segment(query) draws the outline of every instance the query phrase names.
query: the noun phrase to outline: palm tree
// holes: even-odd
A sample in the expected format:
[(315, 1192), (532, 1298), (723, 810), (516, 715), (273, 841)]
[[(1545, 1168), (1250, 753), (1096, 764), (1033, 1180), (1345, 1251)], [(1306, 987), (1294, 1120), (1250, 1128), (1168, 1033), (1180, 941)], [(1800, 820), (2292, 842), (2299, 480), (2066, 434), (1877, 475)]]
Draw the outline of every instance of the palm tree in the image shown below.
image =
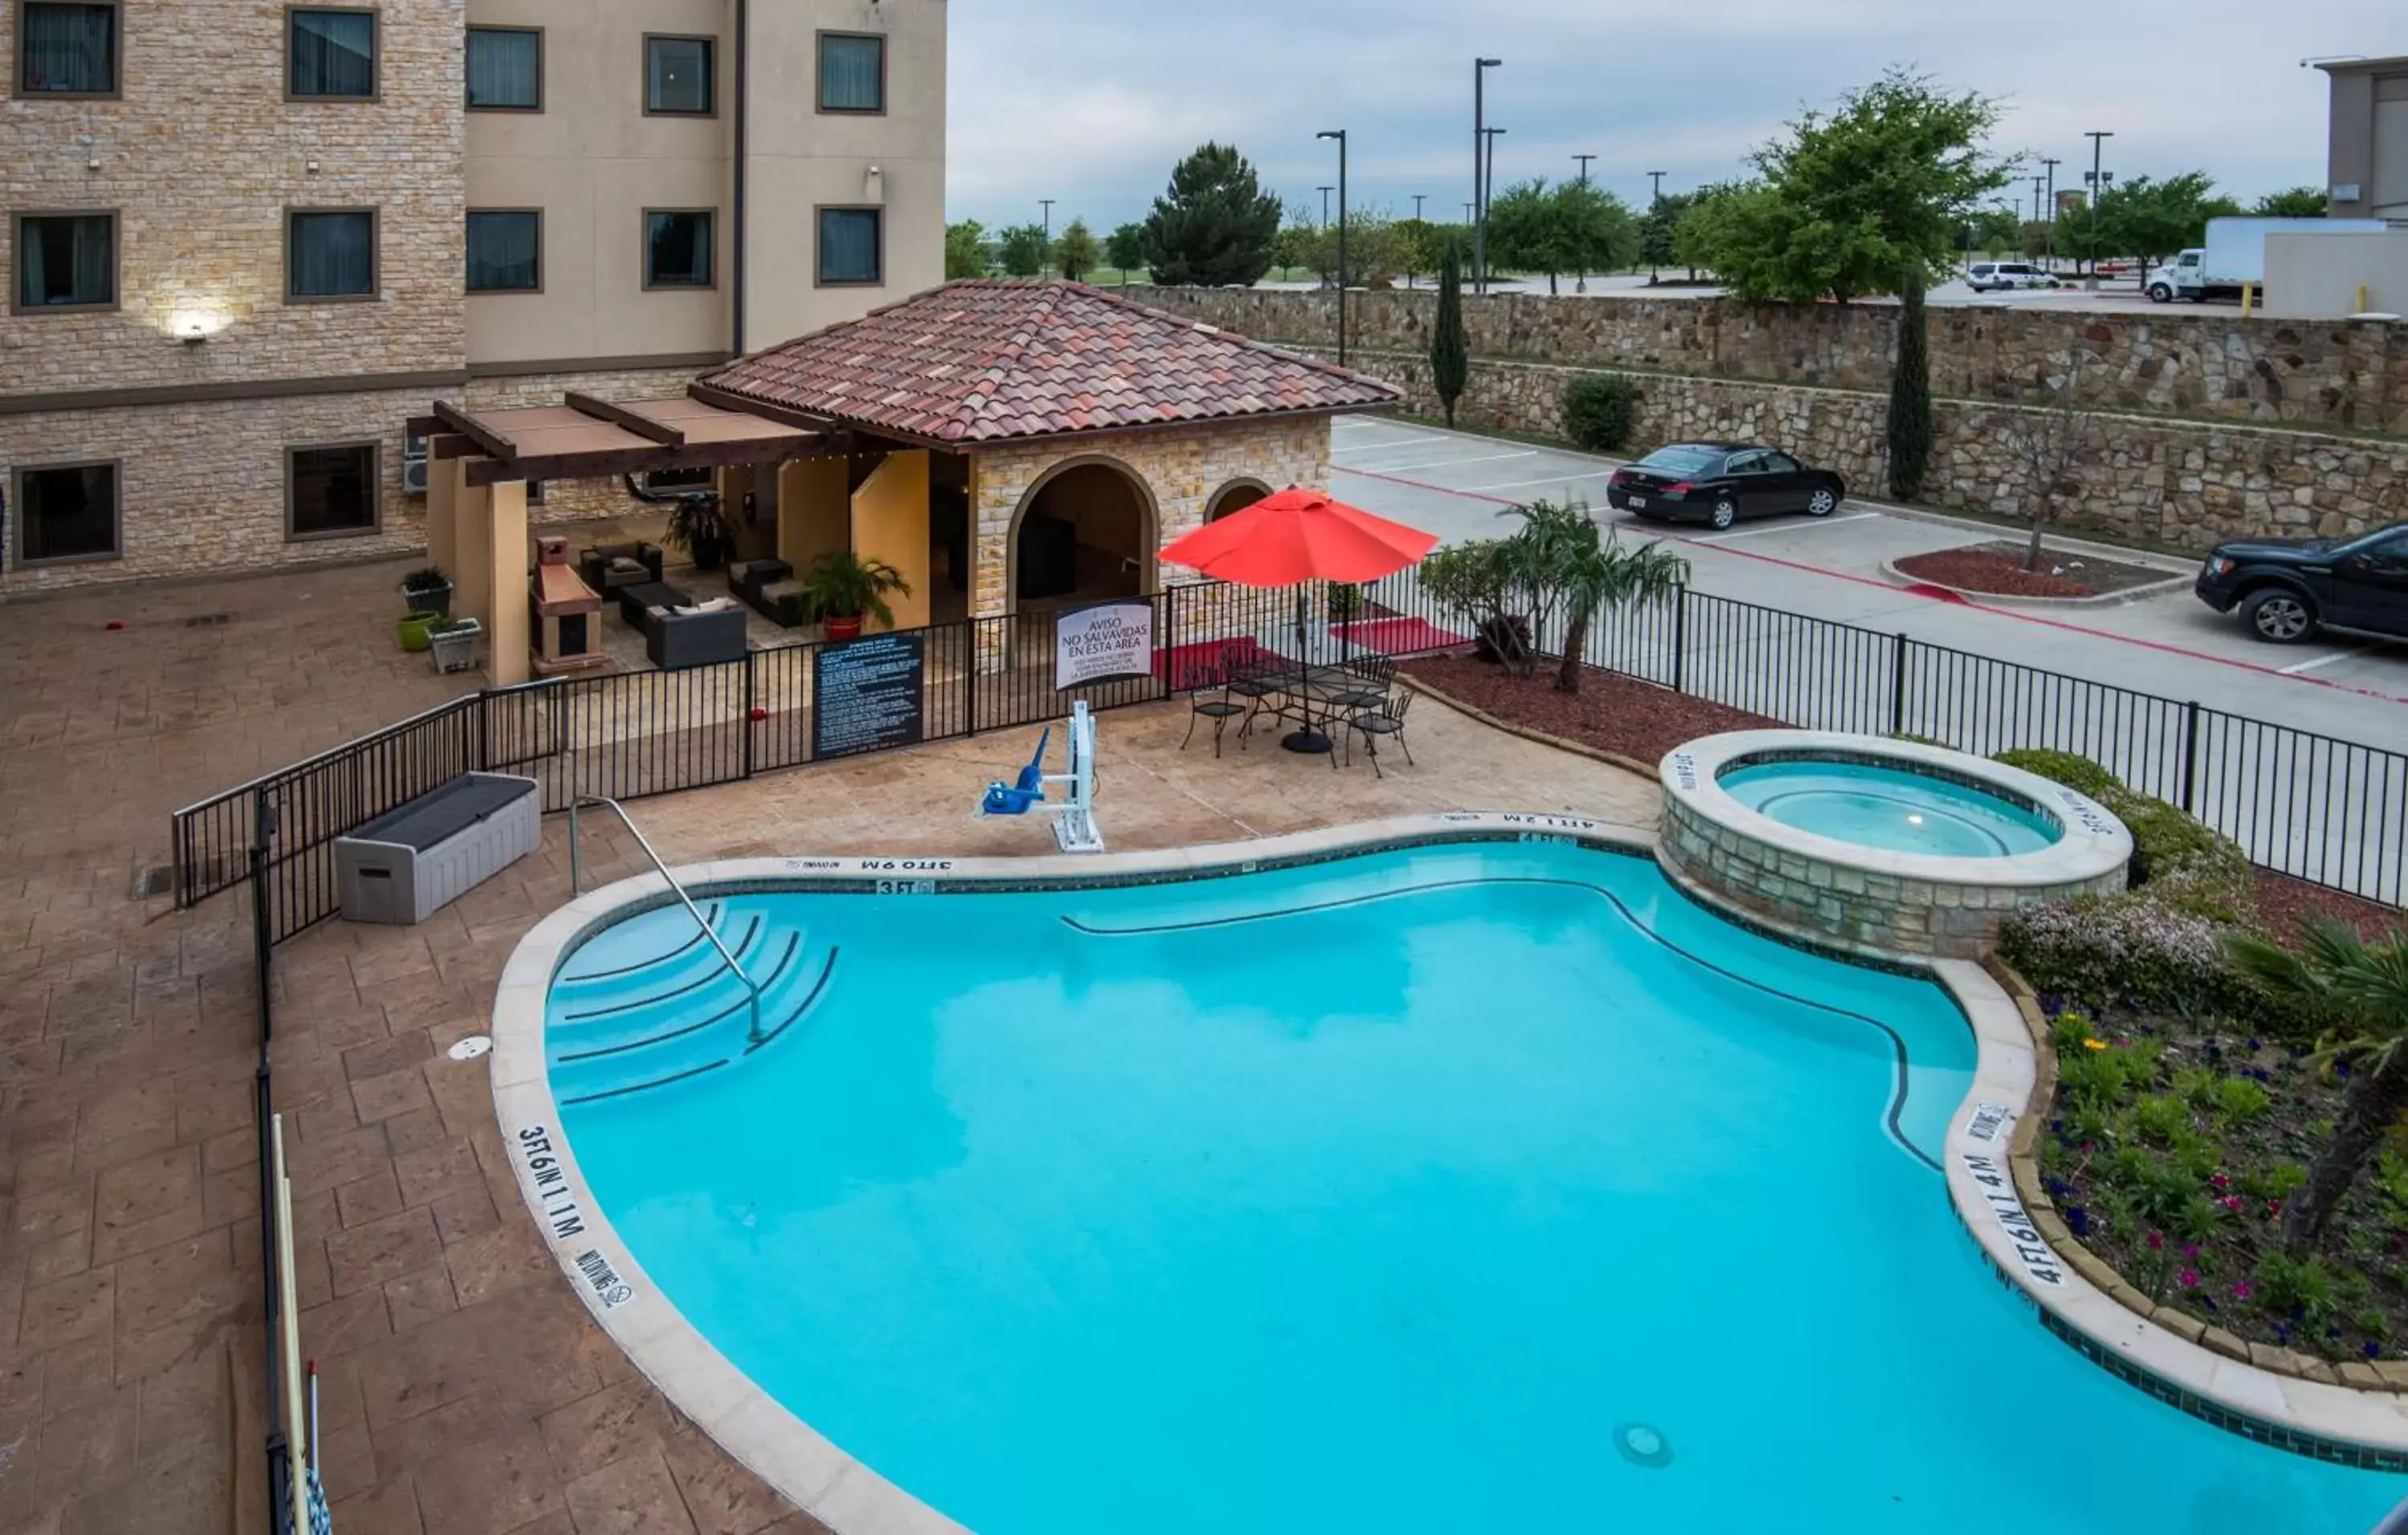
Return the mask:
[(1555, 505), (1541, 499), (1512, 511), (1525, 521), (1514, 540), (1523, 545), (1524, 583), (1534, 592), (1549, 594), (1548, 609), (1560, 600), (1567, 622), (1555, 690), (1578, 694), (1586, 636), (1595, 618), (1633, 601), (1656, 601), (1687, 582), (1689, 563), (1655, 542), (1626, 550), (1612, 533), (1602, 530), (1584, 504)]
[(2408, 1111), (2408, 933), (2395, 932), (2384, 942), (2368, 945), (2348, 925), (2320, 918), (2303, 936), (2297, 955), (2262, 939), (2234, 934), (2226, 943), (2236, 968), (2316, 1016), (2337, 1020), (2329, 1044), (2314, 1059), (2354, 1057), (2351, 1084), (2334, 1132), (2312, 1166), (2306, 1185), (2285, 1211), (2284, 1240), (2295, 1252), (2312, 1246), (2361, 1169)]

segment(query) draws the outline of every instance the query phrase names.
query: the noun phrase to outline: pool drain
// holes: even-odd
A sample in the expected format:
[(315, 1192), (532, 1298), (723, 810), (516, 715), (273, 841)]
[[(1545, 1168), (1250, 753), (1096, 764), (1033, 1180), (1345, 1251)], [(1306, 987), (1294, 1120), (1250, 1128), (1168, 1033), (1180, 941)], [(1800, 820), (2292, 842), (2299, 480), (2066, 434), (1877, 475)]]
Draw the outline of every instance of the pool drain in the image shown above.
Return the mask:
[(1634, 1423), (1622, 1426), (1616, 1429), (1614, 1437), (1616, 1448), (1626, 1460), (1645, 1469), (1663, 1469), (1670, 1463), (1673, 1453), (1669, 1442), (1660, 1431), (1650, 1426)]

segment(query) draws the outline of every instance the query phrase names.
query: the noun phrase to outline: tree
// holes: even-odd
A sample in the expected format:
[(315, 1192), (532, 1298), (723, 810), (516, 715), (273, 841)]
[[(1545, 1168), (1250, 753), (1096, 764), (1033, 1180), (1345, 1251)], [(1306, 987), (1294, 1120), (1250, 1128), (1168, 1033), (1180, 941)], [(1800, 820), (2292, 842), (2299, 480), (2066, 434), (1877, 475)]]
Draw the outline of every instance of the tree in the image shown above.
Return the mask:
[(1744, 187), (1731, 183), (1713, 183), (1688, 194), (1688, 203), (1673, 224), (1672, 245), (1673, 258), (1685, 266), (1691, 281), (1697, 280), (1700, 269), (1711, 265), (1712, 247), (1722, 237), (1716, 223), (1721, 216), (1719, 205)]
[(1546, 614), (1560, 607), (1564, 621), (1563, 640), (1555, 688), (1569, 695), (1579, 693), (1587, 635), (1595, 618), (1633, 601), (1658, 601), (1688, 581), (1689, 564), (1655, 542), (1625, 550), (1610, 533), (1603, 533), (1584, 504), (1558, 505), (1542, 499), (1511, 510), (1523, 519), (1523, 526), (1508, 540), (1518, 588), (1530, 595), (1533, 612)]
[[(2141, 174), (2110, 188), (2097, 200), (2097, 240), (2090, 253), (2094, 262), (2101, 255), (2136, 256), (2148, 265), (2204, 242), (2207, 220), (2240, 213), (2238, 203), (2214, 194), (2212, 180), (2205, 172), (2193, 171), (2157, 180)], [(2077, 235), (2086, 244), (2091, 240), (2087, 220)]]
[(1493, 200), (1489, 209), (1489, 245), (1493, 265), (1508, 269), (1546, 273), (1552, 292), (1559, 292), (1559, 275), (1618, 268), (1635, 259), (1641, 244), (1637, 222), (1618, 199), (1584, 181), (1571, 181), (1550, 187), (1542, 177), (1512, 187)]
[(2100, 419), (2088, 403), (2084, 376), (2086, 366), (2097, 360), (2088, 353), (2076, 353), (2069, 365), (2067, 374), (2049, 403), (2023, 413), (2004, 433), (2010, 450), (2026, 474), (2026, 514), (2032, 526), (2023, 568), (2029, 572), (2039, 569), (2045, 532), (2062, 500), (2082, 494), (2081, 464), (2100, 437)]
[(1326, 281), (1326, 274), (1322, 265), (1322, 244), (1320, 231), (1309, 222), (1299, 217), (1291, 217), (1290, 221), (1278, 230), (1273, 240), (1273, 263), (1282, 273), (1291, 273), (1300, 267), (1313, 270), (1317, 280)]
[(1791, 125), (1790, 137), (1762, 147), (1752, 157), (1760, 179), (1748, 188), (1707, 204), (1715, 213), (1699, 229), (1698, 255), (1741, 298), (1753, 302), (1812, 302), (1827, 294), (1839, 302), (1894, 290), (1912, 265), (1928, 276), (1944, 268), (1961, 226), (1980, 197), (2006, 184), (2012, 173), (2008, 162), (1980, 148), (2001, 113), (1997, 102), (1974, 93), (1944, 94), (1927, 78), (1893, 66), (1871, 84), (1843, 96), (1836, 112), (1808, 111)]
[(1143, 225), (1128, 222), (1115, 228), (1106, 239), (1104, 247), (1106, 263), (1120, 274), (1122, 286), (1127, 286), (1129, 273), (1145, 264)]
[(1957, 247), (1966, 252), (1995, 256), (2003, 255), (2018, 250), (2021, 240), (2021, 225), (2014, 210), (2000, 206), (1993, 206), (1973, 210), (1966, 223)]
[(1102, 251), (1099, 244), (1082, 220), (1074, 218), (1056, 240), (1053, 253), (1054, 265), (1065, 279), (1073, 281), (1082, 280), (1102, 262)]
[[(1675, 235), (1681, 220), (1700, 198), (1698, 193), (1675, 193), (1657, 195), (1639, 221), (1640, 258), (1653, 267), (1677, 264), (1679, 258), (1675, 244)], [(1693, 281), (1697, 276), (1693, 267), (1689, 275)]]
[(1041, 225), (1032, 223), (1006, 227), (998, 233), (999, 259), (1005, 274), (1016, 278), (1034, 278), (1044, 272), (1049, 265), (1051, 253), (1050, 243)]
[(973, 219), (947, 224), (945, 235), (945, 276), (948, 280), (986, 277), (990, 267), (988, 239), (982, 224)]
[(2323, 218), (2329, 215), (2328, 194), (2324, 188), (2314, 186), (2297, 186), (2260, 196), (2252, 211), (2256, 216), (2289, 218)]
[(1445, 236), (1442, 227), (1417, 217), (1398, 220), (1392, 227), (1397, 267), (1407, 277), (1409, 288), (1419, 274), (1434, 271), (1438, 264)]
[(1912, 265), (1901, 285), (1896, 361), (1893, 371), (1887, 420), (1888, 478), (1891, 494), (1900, 500), (1913, 500), (1919, 495), (1929, 462), (1935, 431), (1929, 379), (1928, 351), (1923, 273)]
[(2238, 935), (2227, 939), (2227, 950), (2238, 970), (2315, 1016), (2336, 1019), (2339, 1026), (2317, 1059), (2351, 1061), (2349, 1088), (2333, 1131), (2310, 1169), (2307, 1184), (2283, 1211), (2286, 1243), (2297, 1252), (2313, 1245), (2360, 1171), (2408, 1112), (2408, 937), (2396, 929), (2385, 942), (2368, 944), (2355, 931), (2329, 918), (2321, 918), (2306, 931), (2298, 955), (2258, 938)]
[(1430, 352), (1433, 388), (1441, 403), (1447, 426), (1452, 428), (1455, 422), (1456, 405), (1468, 383), (1469, 351), (1462, 308), (1461, 282), (1461, 245), (1450, 239), (1443, 249), (1439, 270), (1439, 294)]
[(1282, 213), (1277, 199), (1262, 193), (1254, 171), (1235, 148), (1207, 142), (1176, 166), (1165, 194), (1156, 199), (1145, 224), (1145, 255), (1154, 281), (1161, 284), (1199, 286), (1253, 285), (1269, 269)]

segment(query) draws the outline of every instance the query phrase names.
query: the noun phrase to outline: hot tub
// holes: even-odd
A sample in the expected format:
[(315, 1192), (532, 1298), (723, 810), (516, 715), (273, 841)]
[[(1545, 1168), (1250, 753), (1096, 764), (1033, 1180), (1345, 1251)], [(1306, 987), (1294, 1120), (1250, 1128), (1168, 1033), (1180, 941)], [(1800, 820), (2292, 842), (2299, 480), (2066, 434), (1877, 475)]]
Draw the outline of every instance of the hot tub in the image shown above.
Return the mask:
[(1755, 731), (1707, 737), (1668, 754), (1659, 769), (1665, 796), (1658, 860), (1690, 893), (1719, 909), (1854, 952), (1975, 958), (1992, 948), (1999, 924), (2016, 909), (2124, 889), (2131, 853), (2129, 833), (2109, 811), (2071, 789), (2000, 763), (1944, 749), (1877, 737), (1810, 731)]

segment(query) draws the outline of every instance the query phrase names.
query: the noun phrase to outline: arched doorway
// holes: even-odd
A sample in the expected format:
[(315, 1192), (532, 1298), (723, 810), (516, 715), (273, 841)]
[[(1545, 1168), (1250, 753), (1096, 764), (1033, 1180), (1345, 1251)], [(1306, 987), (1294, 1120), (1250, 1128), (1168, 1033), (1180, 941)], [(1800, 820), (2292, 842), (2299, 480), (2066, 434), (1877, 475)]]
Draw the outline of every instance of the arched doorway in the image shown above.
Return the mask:
[(1205, 522), (1209, 524), (1261, 501), (1271, 493), (1269, 487), (1262, 481), (1249, 478), (1242, 478), (1229, 482), (1216, 491), (1207, 504)]
[(1017, 610), (1048, 609), (1112, 597), (1146, 595), (1154, 590), (1159, 540), (1157, 517), (1151, 492), (1140, 478), (1113, 458), (1089, 456), (1058, 465), (1031, 486), (1015, 513), (1010, 543), (1010, 590)]

